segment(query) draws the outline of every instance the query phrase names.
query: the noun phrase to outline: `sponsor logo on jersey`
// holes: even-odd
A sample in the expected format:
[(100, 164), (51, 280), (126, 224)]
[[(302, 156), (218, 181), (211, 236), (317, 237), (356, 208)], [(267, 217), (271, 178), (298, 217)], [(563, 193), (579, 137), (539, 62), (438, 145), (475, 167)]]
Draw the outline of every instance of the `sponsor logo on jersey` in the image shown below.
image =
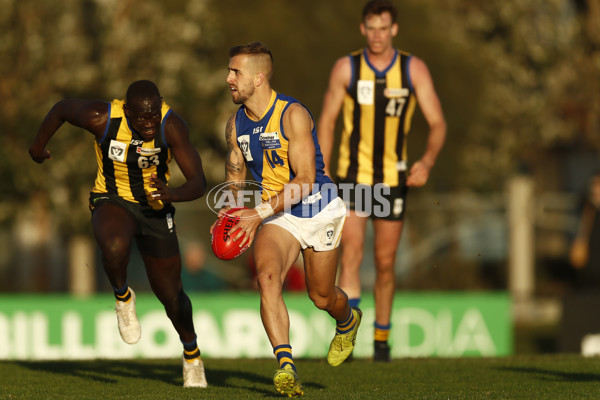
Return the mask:
[(408, 97), (410, 92), (409, 93), (409, 89), (405, 88), (386, 88), (383, 93), (386, 98), (393, 98)]
[(281, 144), (279, 136), (279, 132), (265, 132), (260, 134), (259, 139), (262, 148), (266, 150), (272, 149), (276, 149), (281, 148)]
[(147, 148), (139, 147), (139, 145), (136, 149), (136, 153), (137, 153), (143, 156), (149, 156), (157, 154), (161, 152), (161, 148)]

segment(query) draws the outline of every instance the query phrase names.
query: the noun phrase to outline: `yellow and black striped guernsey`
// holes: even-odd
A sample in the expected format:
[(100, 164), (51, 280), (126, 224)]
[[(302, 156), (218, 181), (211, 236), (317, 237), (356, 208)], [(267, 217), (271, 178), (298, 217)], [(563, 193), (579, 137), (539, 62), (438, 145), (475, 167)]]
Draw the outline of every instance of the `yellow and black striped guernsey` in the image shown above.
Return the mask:
[(416, 101), (408, 69), (410, 54), (396, 49), (394, 59), (384, 71), (378, 71), (370, 64), (365, 50), (361, 49), (350, 54), (352, 76), (343, 105), (343, 129), (339, 151), (337, 176), (348, 181), (372, 185), (378, 183), (384, 183), (393, 187), (399, 185), (399, 171), (406, 171), (406, 137), (410, 129), (411, 120), (416, 105)]
[(161, 210), (164, 206), (163, 201), (151, 199), (150, 193), (156, 190), (149, 186), (151, 174), (156, 174), (158, 178), (167, 183), (170, 176), (168, 164), (171, 160), (171, 153), (164, 137), (164, 124), (171, 110), (167, 104), (163, 103), (161, 111), (162, 115), (161, 126), (155, 137), (152, 141), (145, 142), (130, 126), (123, 109), (124, 100), (113, 100), (109, 105), (109, 119), (103, 139), (95, 142), (96, 159), (98, 166), (98, 172), (92, 192), (97, 193), (109, 193), (117, 195), (127, 201), (139, 204), (144, 207), (150, 207), (155, 210)]

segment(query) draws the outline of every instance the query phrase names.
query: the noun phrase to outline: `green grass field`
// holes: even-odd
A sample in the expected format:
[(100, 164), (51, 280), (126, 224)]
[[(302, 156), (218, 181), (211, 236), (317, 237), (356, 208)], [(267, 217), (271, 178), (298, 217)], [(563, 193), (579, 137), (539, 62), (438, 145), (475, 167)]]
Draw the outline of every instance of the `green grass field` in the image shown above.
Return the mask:
[[(569, 355), (537, 355), (500, 358), (422, 359), (399, 359), (387, 364), (375, 363), (369, 360), (355, 360), (334, 368), (329, 366), (325, 360), (301, 359), (296, 362), (305, 391), (303, 398), (335, 400), (362, 399), (600, 399), (600, 359)], [(182, 389), (181, 366), (179, 360), (129, 360), (67, 361), (0, 361), (0, 399), (227, 399), (254, 399), (283, 398), (273, 390), (272, 375), (277, 363), (273, 360), (238, 360), (206, 359), (205, 364), (209, 385), (207, 389)]]

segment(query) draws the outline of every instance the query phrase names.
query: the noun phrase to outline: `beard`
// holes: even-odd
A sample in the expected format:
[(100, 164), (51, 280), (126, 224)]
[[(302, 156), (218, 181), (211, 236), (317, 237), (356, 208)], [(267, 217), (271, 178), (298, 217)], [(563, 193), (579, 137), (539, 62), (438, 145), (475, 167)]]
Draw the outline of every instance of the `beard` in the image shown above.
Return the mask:
[(232, 93), (232, 99), (235, 105), (236, 104), (244, 104), (253, 94), (255, 90), (254, 86), (252, 85), (247, 85), (244, 87), (238, 88), (236, 92)]

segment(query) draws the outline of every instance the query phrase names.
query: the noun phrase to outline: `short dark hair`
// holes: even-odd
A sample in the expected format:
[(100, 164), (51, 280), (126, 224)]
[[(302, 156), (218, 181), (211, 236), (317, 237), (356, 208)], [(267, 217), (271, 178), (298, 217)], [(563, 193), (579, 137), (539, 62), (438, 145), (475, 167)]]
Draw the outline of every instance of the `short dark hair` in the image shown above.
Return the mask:
[(127, 90), (126, 95), (126, 103), (132, 104), (135, 100), (161, 98), (158, 87), (151, 81), (147, 80), (140, 80), (132, 83)]
[(229, 53), (230, 58), (239, 55), (268, 55), (272, 64), (273, 60), (273, 56), (269, 48), (261, 42), (257, 41), (244, 45), (235, 46), (230, 48)]
[(392, 18), (392, 23), (396, 23), (397, 17), (397, 10), (391, 1), (387, 0), (370, 0), (364, 5), (362, 16), (364, 22), (365, 18), (369, 15), (380, 15), (385, 12), (389, 12)]

